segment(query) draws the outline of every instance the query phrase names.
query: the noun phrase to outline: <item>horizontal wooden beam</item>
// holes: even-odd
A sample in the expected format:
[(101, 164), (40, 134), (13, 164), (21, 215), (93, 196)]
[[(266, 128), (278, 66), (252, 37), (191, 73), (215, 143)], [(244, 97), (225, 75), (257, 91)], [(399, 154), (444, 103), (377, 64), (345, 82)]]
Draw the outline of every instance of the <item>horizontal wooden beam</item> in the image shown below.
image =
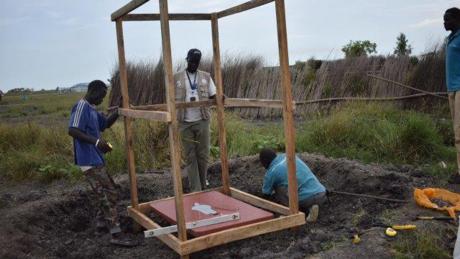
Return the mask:
[[(191, 102), (176, 102), (175, 105), (176, 105), (176, 109), (179, 108), (202, 107), (201, 106), (209, 107), (210, 106), (216, 105), (216, 100), (214, 99), (210, 99), (210, 100)], [(154, 105), (149, 105), (131, 106), (132, 109), (141, 110), (151, 110), (164, 111), (168, 110), (166, 104), (152, 104)]]
[(111, 14), (111, 20), (114, 21), (123, 16), (127, 14), (133, 10), (139, 7), (145, 3), (149, 1), (150, 0), (133, 0), (131, 1)]
[(247, 238), (294, 227), (304, 225), (306, 222), (304, 213), (298, 213), (287, 216), (283, 216), (273, 219), (251, 224), (229, 229), (207, 235), (182, 242), (180, 244), (181, 255), (186, 255), (212, 247)]
[[(211, 14), (205, 13), (173, 13), (169, 14), (169, 20), (179, 21), (182, 20), (211, 20)], [(123, 21), (159, 21), (160, 19), (160, 14), (128, 14), (122, 17)]]
[[(241, 98), (226, 98), (224, 102), (225, 107), (253, 107), (260, 108), (258, 107), (273, 108), (283, 108), (283, 102), (280, 100), (259, 99)], [(295, 107), (295, 102), (293, 102), (293, 106)]]
[[(163, 227), (159, 225), (152, 220), (141, 212), (132, 207), (128, 207), (128, 215), (141, 225), (146, 229), (153, 229), (160, 228)], [(159, 239), (172, 249), (179, 254), (181, 254), (182, 253), (180, 245), (181, 242), (178, 238), (171, 234), (164, 234), (166, 235), (157, 236), (158, 240)]]
[(242, 191), (231, 187), (230, 189), (231, 191), (231, 196), (234, 198), (252, 205), (258, 207), (274, 212), (278, 213), (282, 215), (288, 215), (290, 214), (290, 210), (289, 208), (279, 204), (269, 201)]
[(253, 0), (248, 2), (247, 2), (225, 10), (218, 12), (217, 15), (218, 18), (226, 17), (227, 16), (245, 11), (251, 9), (270, 3), (274, 1), (275, 0)]
[(171, 121), (171, 117), (169, 112), (159, 111), (146, 111), (130, 109), (121, 108), (117, 110), (119, 110), (119, 114), (130, 118), (139, 118), (158, 121), (166, 122), (170, 122)]

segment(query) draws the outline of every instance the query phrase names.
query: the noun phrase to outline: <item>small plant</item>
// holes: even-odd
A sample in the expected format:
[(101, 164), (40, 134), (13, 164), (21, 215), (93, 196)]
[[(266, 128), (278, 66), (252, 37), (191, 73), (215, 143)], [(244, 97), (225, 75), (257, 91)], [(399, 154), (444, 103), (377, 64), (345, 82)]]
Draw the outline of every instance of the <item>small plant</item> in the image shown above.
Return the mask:
[(38, 179), (43, 182), (48, 183), (52, 182), (56, 180), (64, 179), (71, 180), (80, 179), (82, 176), (81, 170), (76, 166), (72, 164), (60, 165), (55, 163), (51, 163), (40, 167), (38, 170), (39, 174), (38, 175)]
[(282, 140), (277, 139), (271, 136), (264, 136), (262, 135), (255, 139), (254, 144), (254, 150), (256, 154), (259, 151), (264, 148), (270, 148), (280, 152), (284, 151), (285, 147), (285, 146)]
[(219, 146), (213, 145), (211, 145), (210, 148), (210, 156), (215, 160), (219, 158), (220, 154), (220, 150)]

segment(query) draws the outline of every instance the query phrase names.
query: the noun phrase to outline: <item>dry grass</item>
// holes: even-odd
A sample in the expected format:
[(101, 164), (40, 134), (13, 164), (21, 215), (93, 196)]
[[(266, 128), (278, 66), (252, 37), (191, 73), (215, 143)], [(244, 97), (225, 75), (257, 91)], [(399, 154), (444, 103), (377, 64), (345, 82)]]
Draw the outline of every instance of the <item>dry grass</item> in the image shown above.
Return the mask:
[[(322, 61), (312, 59), (306, 62), (298, 62), (291, 68), (293, 95), (296, 101), (303, 101), (315, 99), (334, 97), (389, 97), (415, 94), (417, 92), (396, 86), (367, 76), (369, 73), (419, 88), (427, 91), (440, 92), (445, 91), (444, 64), (444, 53), (435, 46), (431, 52), (420, 57), (394, 56), (385, 57), (381, 56), (351, 58), (333, 61)], [(253, 57), (233, 56), (224, 58), (222, 68), (224, 87), (224, 92), (228, 97), (250, 98), (281, 99), (282, 94), (279, 77), (279, 69), (275, 67), (264, 67), (263, 60), (259, 57)], [(128, 81), (131, 103), (135, 105), (164, 103), (165, 97), (162, 61), (158, 62), (144, 62), (133, 64), (128, 64)], [(248, 118), (278, 118), (281, 114), (280, 110), (270, 109), (239, 108), (234, 110), (241, 116)], [(420, 109), (429, 108), (441, 102), (431, 97), (420, 98), (395, 102), (401, 107), (408, 107)], [(302, 105), (297, 110), (297, 115), (302, 115), (330, 108), (333, 103)], [(120, 101), (119, 82), (117, 68), (115, 68), (112, 76), (113, 88), (110, 104), (115, 105)], [(213, 65), (209, 58), (203, 59), (200, 69), (213, 73)]]

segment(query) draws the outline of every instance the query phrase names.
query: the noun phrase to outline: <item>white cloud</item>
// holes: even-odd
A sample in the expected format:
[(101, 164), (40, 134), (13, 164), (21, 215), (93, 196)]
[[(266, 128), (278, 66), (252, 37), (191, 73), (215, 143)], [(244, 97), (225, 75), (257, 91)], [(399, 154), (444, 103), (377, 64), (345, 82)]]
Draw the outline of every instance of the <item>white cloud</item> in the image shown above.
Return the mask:
[(425, 19), (417, 23), (408, 26), (411, 28), (422, 28), (434, 26), (438, 26), (438, 28), (441, 24), (442, 26), (443, 20), (442, 18), (432, 18), (428, 19)]

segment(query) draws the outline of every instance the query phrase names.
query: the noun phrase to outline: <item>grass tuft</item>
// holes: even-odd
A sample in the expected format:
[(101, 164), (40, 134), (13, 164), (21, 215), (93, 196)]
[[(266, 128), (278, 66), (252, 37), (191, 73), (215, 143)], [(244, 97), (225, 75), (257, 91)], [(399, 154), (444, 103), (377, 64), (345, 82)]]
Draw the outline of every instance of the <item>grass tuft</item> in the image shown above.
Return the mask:
[(439, 231), (425, 229), (425, 230), (408, 231), (399, 236), (396, 242), (393, 246), (395, 253), (395, 258), (401, 259), (418, 258), (436, 258), (441, 259), (446, 258), (451, 258), (451, 256), (448, 249), (444, 247), (440, 237), (444, 235)]

